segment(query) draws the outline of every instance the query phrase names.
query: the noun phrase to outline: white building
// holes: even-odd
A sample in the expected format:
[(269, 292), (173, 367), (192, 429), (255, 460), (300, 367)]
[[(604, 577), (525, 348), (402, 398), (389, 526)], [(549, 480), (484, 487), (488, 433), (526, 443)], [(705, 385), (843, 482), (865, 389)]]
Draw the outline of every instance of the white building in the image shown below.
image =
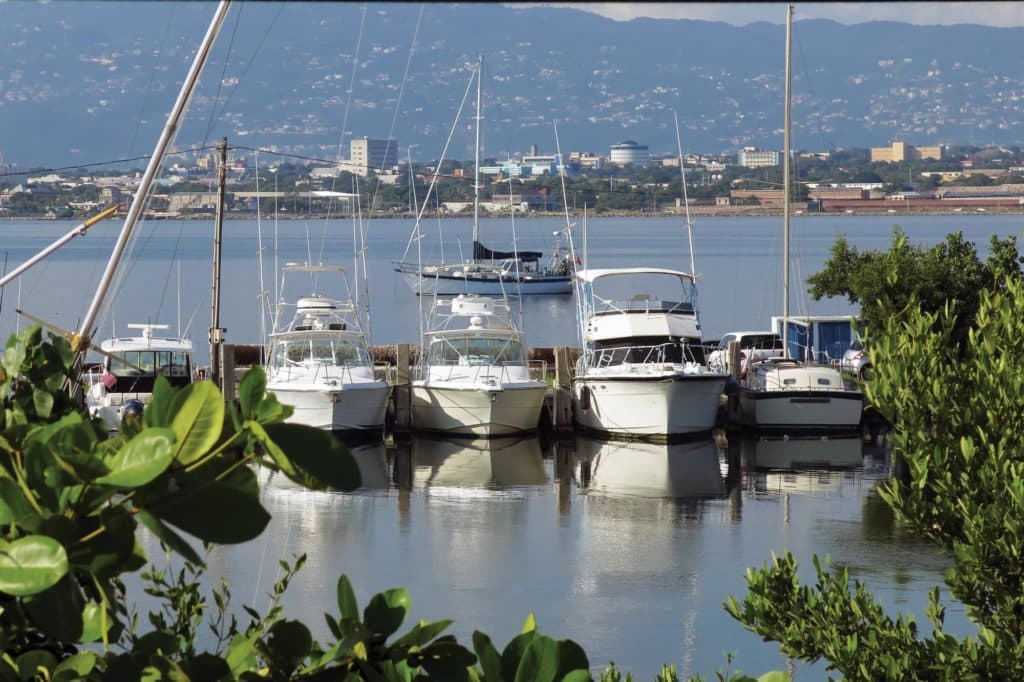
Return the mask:
[(610, 162), (619, 165), (631, 164), (646, 165), (649, 160), (649, 149), (647, 145), (641, 145), (632, 140), (625, 140), (610, 146)]
[(738, 165), (750, 168), (778, 166), (780, 161), (780, 153), (776, 151), (761, 150), (754, 147), (745, 147), (738, 153)]
[(348, 170), (362, 176), (368, 176), (373, 171), (390, 168), (397, 165), (397, 141), (393, 139), (371, 139), (366, 137), (351, 139)]

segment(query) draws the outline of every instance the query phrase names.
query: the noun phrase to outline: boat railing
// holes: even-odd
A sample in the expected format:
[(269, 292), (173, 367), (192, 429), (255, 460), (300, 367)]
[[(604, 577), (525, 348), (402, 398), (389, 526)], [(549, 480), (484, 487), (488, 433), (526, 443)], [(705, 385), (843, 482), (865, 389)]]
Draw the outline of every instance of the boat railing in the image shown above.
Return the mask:
[(642, 345), (620, 346), (596, 349), (588, 349), (581, 355), (577, 363), (577, 374), (583, 373), (587, 370), (623, 366), (621, 365), (682, 364), (688, 362), (698, 362), (699, 358), (689, 355), (687, 347), (676, 343), (664, 343), (655, 345)]
[(441, 381), (463, 381), (493, 385), (498, 385), (529, 380), (543, 381), (546, 373), (546, 363), (542, 361), (514, 362), (475, 365), (469, 364), (435, 365), (426, 368), (426, 372), (432, 380)]
[(395, 384), (396, 376), (396, 367), (390, 363), (386, 362), (378, 362), (374, 364), (373, 371), (373, 376), (375, 381), (384, 381), (391, 385)]

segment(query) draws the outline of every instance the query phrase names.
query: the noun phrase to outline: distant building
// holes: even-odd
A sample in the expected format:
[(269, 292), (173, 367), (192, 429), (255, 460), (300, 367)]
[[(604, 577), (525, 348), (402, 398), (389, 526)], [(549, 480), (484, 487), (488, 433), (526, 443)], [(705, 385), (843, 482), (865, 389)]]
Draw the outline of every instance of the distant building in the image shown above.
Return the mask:
[(647, 145), (641, 145), (632, 140), (625, 140), (610, 146), (610, 162), (614, 164), (623, 165), (629, 164), (646, 165), (649, 159), (649, 149)]
[(778, 151), (761, 150), (755, 147), (745, 147), (738, 153), (738, 165), (750, 168), (779, 166), (780, 154)]
[(871, 147), (871, 162), (897, 163), (906, 160), (916, 160), (927, 159), (942, 160), (942, 145), (917, 147), (901, 141), (895, 141), (888, 147)]
[(397, 141), (393, 139), (371, 139), (366, 137), (351, 139), (348, 170), (362, 176), (367, 176), (373, 171), (389, 168), (397, 165)]
[(575, 151), (570, 153), (569, 158), (569, 165), (583, 168), (600, 169), (603, 159), (598, 155), (588, 152)]

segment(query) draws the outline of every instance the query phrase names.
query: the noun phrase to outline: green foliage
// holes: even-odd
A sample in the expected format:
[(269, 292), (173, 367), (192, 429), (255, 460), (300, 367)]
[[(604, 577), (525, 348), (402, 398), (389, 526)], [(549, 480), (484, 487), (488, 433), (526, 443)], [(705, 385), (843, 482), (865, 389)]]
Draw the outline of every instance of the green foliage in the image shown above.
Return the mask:
[(980, 261), (973, 243), (965, 240), (961, 232), (949, 234), (944, 241), (928, 249), (909, 244), (903, 231), (897, 227), (889, 250), (885, 252), (874, 250), (862, 251), (840, 236), (832, 247), (831, 254), (822, 271), (808, 278), (809, 292), (814, 299), (844, 296), (852, 303), (861, 305), (861, 319), (867, 327), (878, 329), (892, 316), (903, 314), (911, 304), (925, 312), (938, 313), (951, 301), (957, 320), (957, 342), (963, 340), (978, 308), (980, 291), (996, 288), (1007, 275), (1020, 276), (1020, 263), (1024, 261), (1019, 257), (1015, 237), (1000, 239), (993, 237), (990, 242), (991, 254), (986, 262)]
[[(911, 617), (888, 618), (860, 583), (850, 586), (845, 570), (837, 574), (815, 561), (818, 582), (812, 587), (800, 586), (796, 576), (796, 560), (789, 554), (747, 574), (749, 592), (742, 604), (730, 599), (726, 609), (749, 629), (780, 644), (786, 654), (805, 662), (824, 658), (847, 679), (1024, 679), (1024, 486), (1024, 283), (1014, 274), (977, 293), (977, 308), (962, 348), (955, 341), (960, 329), (959, 308), (951, 303), (932, 313), (912, 294), (897, 315), (868, 327), (876, 370), (874, 380), (866, 387), (867, 397), (900, 428), (891, 436), (893, 456), (906, 461), (907, 476), (891, 481), (879, 492), (905, 525), (949, 553), (952, 564), (945, 581), (951, 595), (965, 605), (969, 619), (977, 625), (976, 634), (958, 639), (945, 632), (938, 588), (931, 592), (927, 615), (932, 632), (922, 634)], [(884, 274), (893, 287), (901, 284), (896, 267)]]
[[(44, 343), (38, 327), (8, 341), (0, 367), (0, 679), (260, 679), (484, 680), (491, 682), (526, 680), (589, 680), (589, 661), (578, 644), (541, 635), (531, 613), (523, 630), (499, 654), (485, 634), (473, 633), (475, 653), (444, 633), (452, 621), (420, 621), (399, 635), (410, 607), (409, 594), (399, 587), (373, 596), (360, 614), (354, 590), (345, 575), (337, 583), (338, 613), (324, 615), (334, 641), (320, 645), (305, 624), (285, 618), (280, 600), (306, 557), (281, 563), (283, 575), (275, 584), (265, 613), (243, 607), (249, 621), (243, 626), (230, 610), (231, 590), (223, 580), (207, 598), (199, 586), (204, 564), (193, 543), (241, 543), (259, 536), (269, 520), (251, 464), (273, 467), (308, 488), (352, 490), (360, 485), (359, 471), (350, 452), (327, 432), (282, 422), (291, 412), (267, 392), (263, 371), (254, 369), (241, 380), (239, 407), (227, 406), (212, 382), (199, 382), (177, 391), (160, 377), (142, 419), (123, 425), (123, 433), (113, 436), (78, 412), (65, 390), (72, 357), (67, 342), (54, 336)], [(146, 616), (144, 633), (137, 613), (128, 613), (122, 575), (142, 569), (147, 560), (135, 536), (141, 523), (181, 560), (177, 571), (150, 569), (142, 574), (146, 592), (162, 605)], [(216, 640), (212, 652), (196, 649), (204, 624)]]

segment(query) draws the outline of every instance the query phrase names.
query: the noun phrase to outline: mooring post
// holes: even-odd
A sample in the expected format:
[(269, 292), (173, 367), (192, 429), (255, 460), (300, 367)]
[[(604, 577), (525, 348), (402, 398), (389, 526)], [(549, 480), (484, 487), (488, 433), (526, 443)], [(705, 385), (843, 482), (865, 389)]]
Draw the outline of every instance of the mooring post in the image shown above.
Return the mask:
[(740, 357), (740, 343), (737, 341), (730, 341), (727, 349), (728, 365), (728, 371), (735, 379), (739, 380), (742, 370), (742, 361)]
[(395, 402), (395, 433), (405, 435), (411, 431), (410, 345), (406, 343), (401, 343), (396, 345), (396, 366), (395, 381), (393, 393)]
[(222, 385), (221, 387), (225, 403), (231, 403), (235, 397), (235, 345), (223, 343), (219, 345), (220, 357), (220, 372), (222, 379)]
[(571, 430), (572, 420), (571, 389), (571, 378), (568, 346), (557, 346), (554, 350), (555, 367), (554, 392), (554, 407), (552, 417), (554, 421), (553, 427), (556, 432)]

